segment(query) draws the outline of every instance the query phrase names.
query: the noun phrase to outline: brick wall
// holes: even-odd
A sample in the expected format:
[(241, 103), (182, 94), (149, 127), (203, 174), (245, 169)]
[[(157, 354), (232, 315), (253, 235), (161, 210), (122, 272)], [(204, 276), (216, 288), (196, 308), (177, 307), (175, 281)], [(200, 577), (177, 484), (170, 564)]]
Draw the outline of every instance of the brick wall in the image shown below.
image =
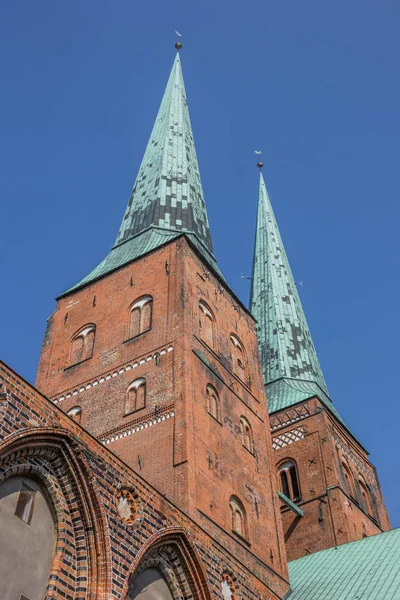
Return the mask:
[[(250, 600), (282, 598), (288, 586), (287, 581), (250, 552), (236, 548), (236, 541), (223, 543), (211, 536), (173, 503), (157, 491), (102, 444), (93, 438), (58, 408), (5, 365), (0, 362), (0, 374), (2, 385), (0, 392), (0, 410), (2, 418), (0, 428), (0, 481), (14, 473), (25, 473), (40, 479), (49, 491), (55, 508), (57, 528), (57, 543), (46, 598), (93, 599), (125, 598), (128, 588), (130, 575), (138, 569), (155, 545), (159, 554), (168, 550), (171, 561), (175, 543), (177, 553), (175, 585), (182, 591), (185, 582), (194, 598), (222, 598), (221, 580), (229, 574), (236, 596)], [(119, 515), (117, 508), (118, 493), (122, 488), (131, 490), (136, 499), (137, 519), (131, 524), (126, 524)]]
[[(326, 409), (316, 397), (302, 404), (271, 416), (272, 439), (275, 450), (275, 461), (277, 472), (281, 463), (287, 459), (291, 459), (296, 463), (300, 486), (301, 500), (296, 502), (304, 511), (304, 518), (299, 518), (289, 509), (282, 506), (282, 517), (288, 560), (292, 560), (308, 554), (390, 529), (389, 522), (381, 491), (374, 467), (369, 461), (366, 451)], [(366, 480), (371, 501), (372, 515), (363, 501), (358, 483), (359, 474)], [(345, 479), (341, 462), (345, 455), (355, 486), (352, 494)]]
[[(227, 544), (234, 553), (255, 555), (271, 568), (286, 576), (286, 559), (278, 503), (267, 411), (254, 320), (229, 290), (210, 272), (183, 237), (78, 291), (60, 299), (46, 331), (36, 384), (66, 412), (78, 404), (82, 409), (82, 425), (199, 523), (223, 544)], [(133, 339), (129, 339), (128, 328), (130, 306), (138, 298), (151, 295), (153, 299), (152, 329)], [(70, 365), (71, 340), (76, 332), (89, 323), (97, 327), (92, 358), (74, 366)], [(146, 407), (134, 413), (124, 414), (127, 389), (135, 378), (146, 378)], [(246, 511), (247, 533), (241, 538), (232, 534), (230, 500), (233, 495), (238, 498)], [(204, 342), (199, 324), (199, 301), (205, 302), (214, 316), (214, 338), (212, 346)], [(218, 424), (207, 411), (206, 385), (212, 384), (219, 394), (220, 415)], [(232, 333), (241, 342), (243, 350), (243, 373), (236, 375), (232, 355)], [(242, 445), (240, 418), (245, 418), (251, 427), (254, 444), (251, 452)]]

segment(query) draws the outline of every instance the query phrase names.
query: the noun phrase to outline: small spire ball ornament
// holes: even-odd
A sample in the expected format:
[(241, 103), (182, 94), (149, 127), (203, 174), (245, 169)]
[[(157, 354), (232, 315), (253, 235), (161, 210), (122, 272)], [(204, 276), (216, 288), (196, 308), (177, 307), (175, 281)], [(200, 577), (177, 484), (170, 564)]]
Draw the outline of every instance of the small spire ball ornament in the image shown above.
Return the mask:
[[(175, 47), (178, 52), (181, 50), (182, 46), (182, 44), (179, 39), (178, 39), (175, 44)], [(178, 38), (182, 37), (182, 34), (177, 31), (174, 32), (177, 34)]]
[(258, 156), (259, 157), (259, 161), (257, 163), (257, 167), (261, 170), (263, 166), (263, 162), (261, 161), (261, 157), (262, 151), (258, 150), (255, 151), (255, 152)]

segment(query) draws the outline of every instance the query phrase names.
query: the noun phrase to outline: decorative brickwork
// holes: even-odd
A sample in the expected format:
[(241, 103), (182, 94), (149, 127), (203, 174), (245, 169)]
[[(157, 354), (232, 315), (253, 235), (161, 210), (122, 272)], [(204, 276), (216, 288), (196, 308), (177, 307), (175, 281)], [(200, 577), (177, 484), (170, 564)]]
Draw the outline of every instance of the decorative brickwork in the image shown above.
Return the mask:
[[(279, 434), (274, 436), (273, 441), (277, 468), (282, 462), (291, 460), (296, 463), (301, 491), (301, 500), (296, 502), (304, 512), (304, 517), (300, 518), (285, 506), (281, 507), (287, 553), (290, 561), (311, 553), (381, 532), (390, 528), (389, 522), (375, 470), (369, 461), (367, 453), (357, 441), (352, 437), (338, 420), (326, 410), (318, 399), (314, 398), (303, 404), (270, 416), (270, 422), (275, 431), (279, 430)], [(359, 481), (360, 473), (365, 479), (368, 497), (367, 503), (362, 495), (363, 490)], [(293, 420), (302, 422), (301, 426), (293, 427)], [(342, 463), (346, 458), (347, 480)]]
[[(81, 410), (81, 425), (188, 514), (234, 552), (251, 553), (277, 573), (285, 574), (283, 536), (280, 527), (275, 475), (271, 478), (271, 442), (253, 318), (227, 289), (222, 286), (215, 274), (209, 271), (185, 238), (181, 237), (133, 263), (88, 286), (60, 299), (42, 350), (37, 383), (66, 413), (78, 403)], [(92, 357), (79, 365), (68, 367), (70, 340), (81, 325), (91, 322), (96, 326), (96, 341)], [(152, 327), (133, 339), (127, 339), (127, 324), (132, 304), (144, 297), (152, 297)], [(230, 499), (233, 495), (241, 502), (247, 516), (249, 541), (232, 537)], [(146, 383), (146, 396), (139, 410), (127, 411), (127, 391), (139, 381)], [(207, 327), (199, 318), (199, 303), (213, 316), (212, 333), (202, 338)], [(212, 417), (207, 389), (213, 389), (218, 402), (217, 416)]]
[(300, 440), (304, 438), (305, 432), (304, 427), (300, 427), (287, 431), (287, 432), (272, 438), (272, 445), (274, 450), (281, 448)]
[[(223, 599), (221, 588), (221, 574), (227, 570), (235, 575), (238, 597), (256, 600), (262, 595), (266, 599), (276, 600), (283, 597), (288, 587), (286, 580), (228, 536), (211, 536), (205, 527), (198, 524), (169, 500), (160, 494), (62, 411), (0, 362), (0, 379), (4, 382), (1, 399), (8, 397), (7, 406), (0, 425), (1, 480), (13, 475), (22, 473), (37, 477), (48, 491), (57, 517), (57, 544), (45, 599), (64, 598), (68, 600), (125, 599), (130, 583), (144, 564), (157, 563), (174, 583), (176, 598)], [(122, 489), (132, 491), (137, 509), (137, 517), (132, 523), (124, 522), (119, 513), (117, 498)]]
[(270, 426), (272, 431), (296, 422), (305, 418), (310, 415), (309, 407), (307, 403), (303, 403), (303, 404), (293, 407), (281, 412), (270, 415)]

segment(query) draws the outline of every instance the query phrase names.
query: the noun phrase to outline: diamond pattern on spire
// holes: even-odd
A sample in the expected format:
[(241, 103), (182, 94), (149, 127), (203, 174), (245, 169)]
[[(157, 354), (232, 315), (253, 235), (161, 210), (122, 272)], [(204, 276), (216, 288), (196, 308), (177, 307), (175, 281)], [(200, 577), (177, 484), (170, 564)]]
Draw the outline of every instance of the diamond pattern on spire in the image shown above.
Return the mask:
[(267, 385), (281, 378), (285, 378), (316, 383), (322, 393), (328, 394), (326, 385), (299, 297), (267, 191), (262, 174), (260, 180), (259, 198), (251, 293), (251, 311), (257, 322), (257, 330), (264, 380)]
[(142, 231), (153, 226), (168, 230), (192, 233), (209, 252), (213, 251), (202, 187), (186, 97), (179, 55), (177, 54), (159, 110), (116, 241), (116, 246), (125, 242)]

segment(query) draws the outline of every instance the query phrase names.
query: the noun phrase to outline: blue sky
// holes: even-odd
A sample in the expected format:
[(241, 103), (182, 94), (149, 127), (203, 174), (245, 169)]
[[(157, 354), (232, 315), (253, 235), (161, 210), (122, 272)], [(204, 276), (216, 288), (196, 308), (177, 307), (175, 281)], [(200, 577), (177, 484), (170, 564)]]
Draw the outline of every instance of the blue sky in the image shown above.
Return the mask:
[(175, 28), (183, 33), (182, 64), (216, 257), (224, 274), (239, 297), (247, 303), (250, 283), (239, 275), (250, 274), (258, 189), (255, 149), (264, 149), (264, 175), (296, 280), (304, 281), (301, 296), (330, 392), (343, 419), (371, 452), (371, 461), (377, 466), (393, 526), (400, 526), (400, 486), (398, 472), (399, 238), (398, 170), (400, 138), (399, 36), (399, 5), (395, 1), (279, 2), (240, 2), (236, 0), (148, 2), (89, 0), (2, 3), (0, 17), (0, 62), (2, 89), (0, 97), (1, 297), (1, 358), (33, 383), (46, 321), (55, 306), (54, 298), (85, 275), (105, 256), (114, 241), (153, 123), (174, 57)]

